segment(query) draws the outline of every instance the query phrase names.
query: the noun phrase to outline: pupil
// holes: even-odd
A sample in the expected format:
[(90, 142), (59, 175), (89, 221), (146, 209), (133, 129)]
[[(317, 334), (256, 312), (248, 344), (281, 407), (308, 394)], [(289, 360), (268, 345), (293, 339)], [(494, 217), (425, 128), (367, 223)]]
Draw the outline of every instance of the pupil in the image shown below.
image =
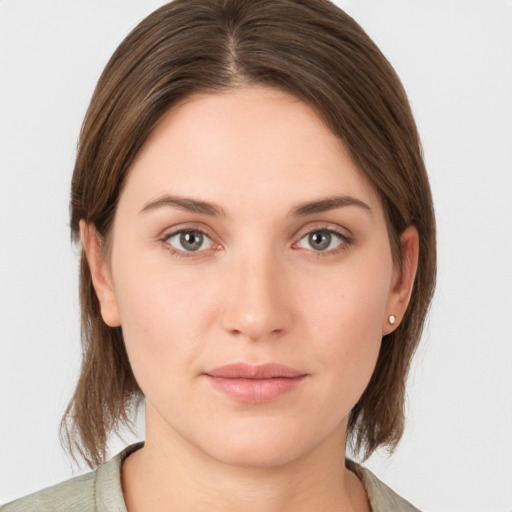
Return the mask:
[(309, 235), (309, 240), (311, 245), (318, 250), (323, 250), (329, 247), (331, 241), (331, 237), (330, 233), (324, 232), (316, 232)]
[(181, 234), (180, 239), (182, 246), (186, 249), (190, 251), (195, 251), (199, 249), (202, 245), (203, 237), (201, 233), (197, 232), (188, 232)]

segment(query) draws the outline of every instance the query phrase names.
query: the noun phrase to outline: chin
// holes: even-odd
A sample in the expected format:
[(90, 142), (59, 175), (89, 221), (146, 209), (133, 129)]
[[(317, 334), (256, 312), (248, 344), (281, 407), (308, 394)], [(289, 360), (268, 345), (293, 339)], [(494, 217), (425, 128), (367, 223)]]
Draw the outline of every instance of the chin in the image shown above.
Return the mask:
[(236, 443), (229, 443), (224, 450), (217, 446), (211, 455), (217, 460), (230, 466), (252, 468), (274, 468), (284, 466), (299, 458), (301, 454), (301, 450), (296, 446), (288, 446), (285, 444), (278, 444), (268, 443), (266, 444), (256, 443), (240, 445)]
[(211, 442), (207, 447), (203, 442), (202, 450), (218, 461), (232, 466), (252, 468), (272, 468), (286, 465), (301, 458), (311, 451), (314, 447), (322, 442), (322, 437), (311, 436), (303, 430), (296, 420), (293, 426), (278, 424), (274, 422), (255, 422), (249, 425), (233, 425), (221, 434), (210, 437)]

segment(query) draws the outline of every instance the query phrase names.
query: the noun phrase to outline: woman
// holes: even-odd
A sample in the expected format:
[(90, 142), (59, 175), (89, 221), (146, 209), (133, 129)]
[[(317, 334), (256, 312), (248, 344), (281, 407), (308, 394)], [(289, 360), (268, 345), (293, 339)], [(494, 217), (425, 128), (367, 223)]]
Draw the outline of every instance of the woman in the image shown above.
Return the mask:
[(390, 65), (353, 19), (325, 0), (290, 1), (176, 0), (151, 14), (120, 45), (101, 76), (83, 126), (72, 185), (71, 229), (83, 247), (80, 276), (84, 357), (80, 379), (62, 425), (69, 444), (93, 468), (104, 462), (107, 437), (130, 419), (131, 410), (143, 396), (146, 404), (146, 439), (90, 473), (5, 506), (4, 510), (156, 510), (416, 510), (362, 467), (344, 458), (346, 443), (366, 457), (380, 446), (395, 447), (403, 433), (405, 380), (433, 292), (435, 269), (435, 233), (432, 203), (417, 133), (404, 91)]

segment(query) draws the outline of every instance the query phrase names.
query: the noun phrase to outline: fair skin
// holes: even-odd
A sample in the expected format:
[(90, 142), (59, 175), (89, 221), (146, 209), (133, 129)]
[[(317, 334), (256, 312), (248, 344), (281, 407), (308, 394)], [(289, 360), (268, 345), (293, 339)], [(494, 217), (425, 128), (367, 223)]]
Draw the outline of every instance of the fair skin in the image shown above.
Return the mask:
[[(287, 94), (263, 87), (242, 87), (225, 93), (194, 95), (166, 115), (139, 152), (121, 194), (108, 246), (102, 253), (93, 226), (81, 224), (82, 237), (105, 322), (112, 327), (121, 325), (133, 371), (146, 399), (146, 446), (128, 457), (122, 467), (123, 490), (129, 512), (189, 511), (369, 511), (362, 483), (343, 464), (348, 415), (369, 382), (384, 335), (395, 329), (406, 310), (418, 261), (418, 236), (411, 227), (401, 237), (404, 261), (401, 269), (393, 262), (383, 210), (376, 193), (351, 160), (342, 143), (325, 126), (311, 108)], [(262, 365), (282, 365), (271, 369), (288, 375), (263, 375)], [(235, 374), (241, 368), (254, 373), (251, 378)], [(398, 319), (392, 327), (387, 320), (391, 313)]]

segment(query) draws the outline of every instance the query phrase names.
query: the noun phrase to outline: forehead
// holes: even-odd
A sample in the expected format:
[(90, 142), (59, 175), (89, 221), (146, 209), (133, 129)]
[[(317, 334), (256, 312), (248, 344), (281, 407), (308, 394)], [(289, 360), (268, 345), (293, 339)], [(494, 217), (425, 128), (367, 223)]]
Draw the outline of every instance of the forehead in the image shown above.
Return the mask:
[(147, 140), (133, 163), (125, 190), (135, 202), (145, 200), (160, 193), (193, 194), (207, 200), (219, 200), (227, 198), (236, 203), (236, 197), (243, 202), (259, 197), (279, 203), (308, 200), (312, 196), (325, 196), (348, 193), (364, 197), (367, 202), (378, 203), (378, 199), (367, 179), (355, 165), (341, 140), (330, 131), (313, 109), (290, 94), (270, 88), (253, 86), (214, 94), (198, 94), (190, 96), (166, 114)]

